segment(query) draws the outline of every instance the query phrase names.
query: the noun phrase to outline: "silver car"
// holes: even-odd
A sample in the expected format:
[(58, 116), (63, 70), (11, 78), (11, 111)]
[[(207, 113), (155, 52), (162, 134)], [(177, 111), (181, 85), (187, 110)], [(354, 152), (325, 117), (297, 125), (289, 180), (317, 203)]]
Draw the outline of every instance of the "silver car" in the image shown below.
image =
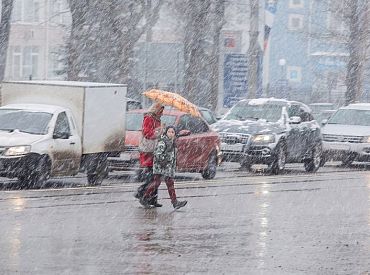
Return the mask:
[(324, 156), (323, 158), (322, 165), (329, 159), (342, 161), (343, 166), (349, 165), (354, 161), (366, 162), (370, 160), (370, 103), (357, 103), (355, 104), (351, 104), (336, 111), (327, 122), (324, 122), (325, 126), (322, 128)]

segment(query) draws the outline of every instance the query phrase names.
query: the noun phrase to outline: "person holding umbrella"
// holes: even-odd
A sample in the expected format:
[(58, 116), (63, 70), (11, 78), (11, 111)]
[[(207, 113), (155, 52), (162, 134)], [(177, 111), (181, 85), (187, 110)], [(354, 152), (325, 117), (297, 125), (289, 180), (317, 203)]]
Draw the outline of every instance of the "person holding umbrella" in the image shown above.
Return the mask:
[[(137, 190), (135, 194), (136, 198), (140, 199), (142, 198), (147, 187), (153, 180), (153, 153), (155, 148), (156, 142), (162, 133), (163, 127), (161, 124), (161, 117), (163, 113), (164, 107), (161, 103), (154, 103), (144, 115), (142, 126), (142, 138), (139, 145), (140, 156), (139, 159), (140, 163), (140, 167), (146, 169), (144, 170), (145, 176), (145, 181)], [(158, 190), (156, 189), (153, 194), (152, 199), (148, 203), (155, 207), (161, 207), (162, 205), (157, 202), (157, 194)]]

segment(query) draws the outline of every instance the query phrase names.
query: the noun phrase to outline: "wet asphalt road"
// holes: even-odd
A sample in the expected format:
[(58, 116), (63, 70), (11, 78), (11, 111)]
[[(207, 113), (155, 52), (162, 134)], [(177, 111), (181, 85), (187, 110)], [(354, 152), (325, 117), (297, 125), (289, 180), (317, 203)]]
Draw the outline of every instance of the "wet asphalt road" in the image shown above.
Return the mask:
[(303, 173), (301, 166), (291, 166), (284, 175), (270, 176), (258, 170), (251, 173), (239, 170), (233, 166), (225, 166), (214, 180), (204, 181), (197, 174), (181, 174), (177, 181), (177, 192), (179, 199), (188, 199), (188, 205), (181, 210), (173, 211), (164, 183), (160, 191), (162, 209), (143, 209), (133, 197), (132, 192), (138, 185), (126, 175), (115, 173), (100, 187), (87, 187), (85, 177), (52, 180), (49, 187), (38, 190), (17, 190), (13, 185), (14, 181), (3, 179), (0, 194), (0, 274), (197, 274), (201, 273), (216, 274), (370, 274), (370, 169), (366, 166), (354, 166), (349, 169), (334, 164), (323, 168), (316, 174)]

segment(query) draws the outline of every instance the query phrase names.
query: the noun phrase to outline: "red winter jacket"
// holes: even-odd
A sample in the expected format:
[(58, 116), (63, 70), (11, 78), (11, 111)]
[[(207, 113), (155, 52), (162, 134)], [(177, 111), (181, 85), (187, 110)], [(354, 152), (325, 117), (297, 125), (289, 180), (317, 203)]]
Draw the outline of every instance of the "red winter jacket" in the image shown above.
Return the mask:
[[(150, 139), (156, 139), (158, 138), (156, 134), (155, 129), (160, 127), (161, 123), (160, 119), (153, 114), (151, 113), (146, 113), (143, 120), (142, 127), (142, 134), (145, 138)], [(140, 166), (143, 167), (152, 167), (153, 165), (153, 153), (150, 153), (140, 152)]]

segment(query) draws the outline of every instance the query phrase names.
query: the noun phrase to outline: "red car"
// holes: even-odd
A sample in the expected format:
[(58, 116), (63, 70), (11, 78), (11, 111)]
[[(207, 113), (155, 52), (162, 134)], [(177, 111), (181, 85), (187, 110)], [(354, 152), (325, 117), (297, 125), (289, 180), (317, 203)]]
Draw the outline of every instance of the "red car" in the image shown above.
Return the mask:
[[(200, 172), (205, 179), (211, 179), (215, 177), (216, 172), (216, 168), (220, 161), (220, 140), (218, 134), (210, 129), (207, 123), (201, 118), (194, 117), (186, 113), (174, 110), (169, 110), (165, 109), (160, 121), (166, 125), (175, 125), (178, 131), (186, 130), (191, 132), (189, 135), (177, 138), (176, 143), (178, 149), (177, 158), (177, 172)], [(110, 171), (119, 170), (127, 170), (127, 168), (134, 168), (139, 166), (139, 157), (138, 146), (141, 135), (141, 128), (144, 114), (147, 110), (139, 109), (126, 112), (126, 127), (125, 152), (122, 152), (119, 157), (113, 157), (109, 158), (109, 167)]]

